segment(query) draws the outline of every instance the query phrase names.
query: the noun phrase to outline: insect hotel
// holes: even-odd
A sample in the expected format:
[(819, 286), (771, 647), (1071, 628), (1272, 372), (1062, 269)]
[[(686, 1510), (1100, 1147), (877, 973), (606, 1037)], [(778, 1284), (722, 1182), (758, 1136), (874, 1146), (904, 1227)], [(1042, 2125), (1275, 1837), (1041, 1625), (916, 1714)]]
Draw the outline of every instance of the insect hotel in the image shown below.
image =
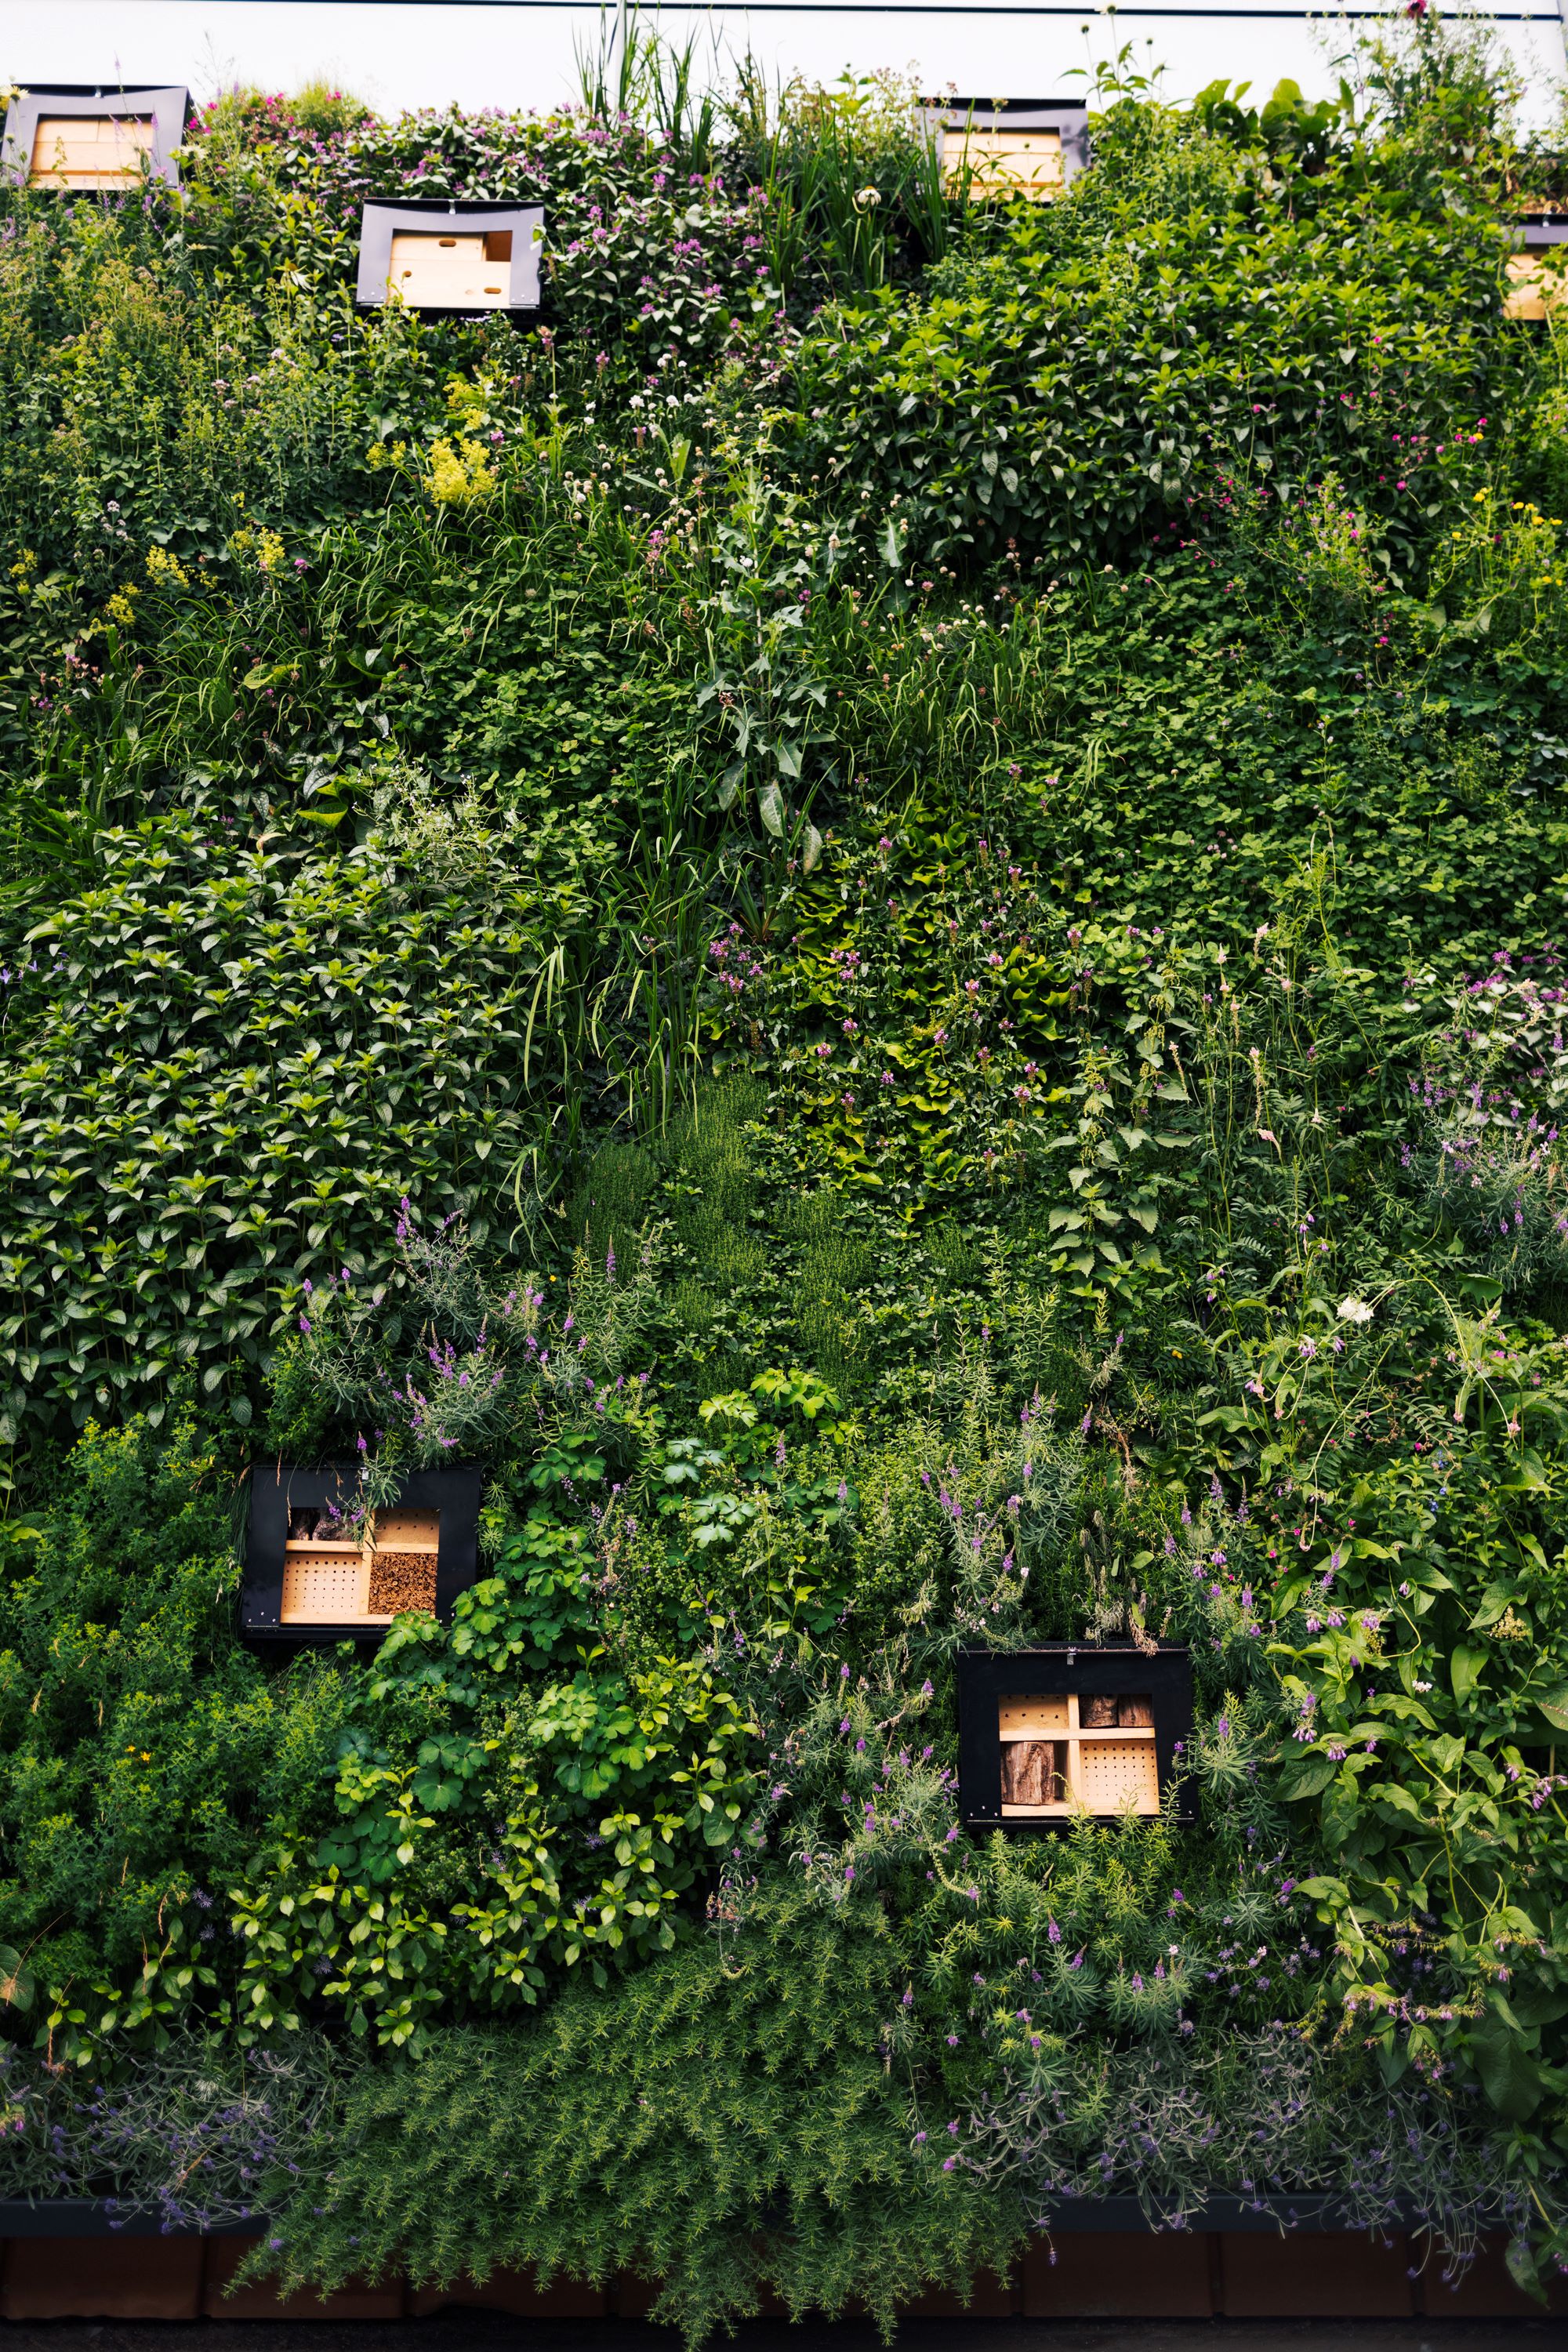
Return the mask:
[(929, 132), (936, 140), (942, 183), (949, 194), (966, 192), (973, 199), (1054, 200), (1088, 161), (1087, 101), (953, 99), (924, 101)]
[(397, 299), (409, 309), (424, 312), (471, 313), (490, 310), (527, 312), (539, 308), (540, 258), (544, 217), (542, 207), (502, 208), (428, 203), (395, 205), (366, 205), (363, 212), (356, 295), (359, 305), (372, 307)]
[(54, 85), (21, 91), (8, 106), (0, 147), (5, 178), (13, 184), (72, 191), (123, 191), (139, 187), (145, 178), (177, 186), (179, 173), (174, 157), (183, 137), (189, 110), (188, 91), (182, 88), (111, 90), (75, 85)]
[(358, 1468), (348, 1465), (311, 1470), (261, 1464), (253, 1467), (248, 1537), (241, 1600), (241, 1630), (255, 1639), (304, 1642), (378, 1637), (398, 1614), (414, 1610), (448, 1620), (455, 1601), (477, 1578), (480, 1471), (470, 1466), (412, 1473), (405, 1478), (394, 1504), (373, 1512), (363, 1506)]
[(1058, 1645), (1014, 1653), (963, 1650), (959, 1656), (961, 1804), (964, 1822), (975, 1828), (1060, 1828), (1083, 1813), (1104, 1819), (1159, 1813), (1192, 1719), (1188, 1653), (1179, 1646), (1114, 1644), (1095, 1647)]
[(1517, 227), (1520, 247), (1506, 262), (1507, 283), (1503, 309), (1505, 318), (1541, 321), (1562, 304), (1568, 287), (1568, 257), (1555, 250), (1568, 243), (1568, 216), (1542, 215), (1525, 218)]

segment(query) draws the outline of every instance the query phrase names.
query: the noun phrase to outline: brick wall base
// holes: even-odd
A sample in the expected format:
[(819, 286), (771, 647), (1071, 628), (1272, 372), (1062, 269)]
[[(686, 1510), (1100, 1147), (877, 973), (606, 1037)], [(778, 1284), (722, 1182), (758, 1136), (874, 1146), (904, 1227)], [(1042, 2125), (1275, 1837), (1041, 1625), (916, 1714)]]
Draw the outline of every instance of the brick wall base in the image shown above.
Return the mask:
[[(1445, 2282), (1441, 2260), (1410, 2240), (1302, 2231), (1290, 2235), (1237, 2232), (1127, 2234), (1059, 2232), (1037, 2241), (1011, 2275), (978, 2279), (966, 2313), (971, 2319), (1448, 2318), (1540, 2317), (1542, 2312), (1508, 2276), (1502, 2242), (1489, 2242), (1461, 2281)], [(559, 2279), (544, 2291), (527, 2272), (507, 2271), (439, 2289), (400, 2282), (352, 2282), (331, 2294), (300, 2294), (280, 2299), (268, 2285), (232, 2286), (249, 2241), (111, 2237), (0, 2239), (0, 2318), (13, 2322), (64, 2319), (392, 2320), (468, 2307), (542, 2319), (641, 2318), (655, 2298), (653, 2284), (629, 2275), (601, 2290)], [(910, 2318), (958, 2317), (966, 2309), (954, 2295), (935, 2291), (905, 2306)], [(1552, 2313), (1568, 2315), (1568, 2280), (1552, 2294)]]

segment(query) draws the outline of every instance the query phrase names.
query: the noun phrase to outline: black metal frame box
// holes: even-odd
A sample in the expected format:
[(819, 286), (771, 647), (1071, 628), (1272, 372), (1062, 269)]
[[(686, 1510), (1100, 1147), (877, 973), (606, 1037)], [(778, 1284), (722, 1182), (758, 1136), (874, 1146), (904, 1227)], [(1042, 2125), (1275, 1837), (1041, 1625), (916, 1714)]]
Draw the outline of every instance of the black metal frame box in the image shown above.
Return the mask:
[[(9, 105), (0, 140), (0, 171), (15, 184), (56, 187), (62, 194), (102, 192), (47, 180), (32, 181), (33, 156), (39, 122), (54, 117), (105, 121), (151, 121), (152, 135), (145, 160), (152, 177), (174, 187), (180, 184), (173, 152), (182, 142), (190, 110), (189, 90), (181, 87), (105, 90), (101, 86), (50, 84), (22, 89)], [(130, 193), (139, 183), (128, 178), (121, 184)]]
[[(240, 1631), (248, 1639), (301, 1643), (383, 1639), (388, 1620), (350, 1615), (338, 1619), (291, 1619), (284, 1613), (291, 1513), (309, 1514), (332, 1506), (343, 1513), (359, 1495), (360, 1471), (353, 1464), (333, 1464), (313, 1468), (263, 1463), (252, 1465), (247, 1541), (240, 1599)], [(474, 1584), (478, 1574), (478, 1523), (483, 1474), (476, 1464), (408, 1473), (383, 1519), (391, 1515), (437, 1517), (434, 1612), (442, 1622), (449, 1621), (457, 1597)]]
[[(961, 155), (973, 133), (984, 139), (1007, 133), (1054, 132), (1059, 141), (1061, 162), (1060, 189), (1064, 189), (1089, 162), (1088, 104), (1082, 100), (987, 100), (956, 98), (921, 101), (929, 131), (937, 142), (939, 165), (945, 174)], [(974, 158), (973, 193), (981, 195), (1001, 192), (992, 184), (997, 174), (987, 168), (987, 159), (983, 152)]]
[[(965, 1824), (974, 1830), (1038, 1831), (1067, 1828), (1083, 1809), (1100, 1818), (1116, 1818), (1119, 1805), (1098, 1806), (1078, 1794), (1079, 1750), (1117, 1748), (1135, 1756), (1138, 1744), (1146, 1743), (1153, 1759), (1152, 1801), (1138, 1808), (1151, 1813), (1163, 1801), (1177, 1769), (1177, 1748), (1190, 1740), (1193, 1721), (1189, 1654), (1184, 1645), (1160, 1644), (1148, 1651), (1121, 1643), (1051, 1644), (1010, 1653), (965, 1647), (957, 1654), (960, 1729), (960, 1808)], [(1040, 1702), (1039, 1742), (1071, 1749), (1071, 1766), (1058, 1770), (1062, 1792), (1034, 1809), (1004, 1811), (1003, 1706), (1026, 1715), (1030, 1702)], [(1085, 1701), (1101, 1715), (1107, 1703), (1148, 1701), (1148, 1722), (1107, 1721), (1079, 1726)], [(1105, 1786), (1105, 1776), (1097, 1772), (1084, 1778)], [(1184, 1803), (1176, 1818), (1194, 1818)]]
[[(406, 307), (426, 314), (446, 315), (532, 312), (540, 307), (540, 255), (545, 222), (542, 206), (508, 207), (423, 201), (387, 205), (367, 203), (363, 210), (355, 299), (363, 308), (386, 304), (395, 278), (395, 247), (404, 238), (441, 241), (445, 230), (455, 247), (477, 238), (483, 240), (486, 269), (477, 272), (480, 282), (472, 299), (464, 299), (461, 290), (437, 282), (433, 291), (422, 293), (416, 284), (403, 295)], [(494, 270), (495, 299), (490, 297), (485, 270)], [(491, 247), (505, 240), (506, 251), (490, 261)]]

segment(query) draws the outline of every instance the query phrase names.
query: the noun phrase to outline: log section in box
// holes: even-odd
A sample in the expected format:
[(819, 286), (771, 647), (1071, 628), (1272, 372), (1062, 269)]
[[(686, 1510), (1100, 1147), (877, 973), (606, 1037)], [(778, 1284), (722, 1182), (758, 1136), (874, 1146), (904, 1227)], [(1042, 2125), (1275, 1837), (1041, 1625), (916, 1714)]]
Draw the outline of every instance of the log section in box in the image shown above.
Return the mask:
[(974, 1827), (1058, 1828), (1084, 1811), (1100, 1818), (1157, 1813), (1191, 1726), (1190, 1669), (1185, 1649), (1167, 1644), (1141, 1652), (1131, 1644), (1054, 1646), (1008, 1654), (966, 1649), (959, 1654), (961, 1806), (965, 1822)]
[(1521, 247), (1508, 259), (1503, 310), (1505, 318), (1543, 321), (1550, 312), (1568, 306), (1568, 217), (1544, 215), (1527, 218), (1517, 226)]
[(50, 85), (20, 91), (7, 109), (0, 149), (5, 178), (11, 183), (68, 191), (121, 191), (140, 187), (145, 178), (177, 185), (178, 173), (174, 158), (184, 134), (188, 113), (188, 92), (183, 88), (114, 90), (72, 85)]
[(478, 1467), (463, 1466), (409, 1474), (392, 1506), (366, 1514), (359, 1505), (359, 1473), (352, 1465), (310, 1469), (260, 1464), (253, 1466), (249, 1528), (241, 1601), (241, 1631), (256, 1639), (294, 1641), (378, 1637), (400, 1612), (423, 1610), (447, 1620), (458, 1593), (472, 1584), (478, 1573), (477, 1525), (481, 1476)]
[(1015, 198), (1034, 201), (1053, 201), (1088, 161), (1087, 101), (1076, 100), (952, 99), (922, 102), (928, 134), (935, 140), (942, 184), (949, 194), (966, 193), (973, 199)]
[(540, 295), (540, 250), (544, 234), (542, 207), (510, 208), (427, 203), (364, 206), (362, 221), (356, 299), (362, 306), (375, 306), (395, 299), (421, 312), (469, 313), (489, 310), (524, 312), (538, 310)]

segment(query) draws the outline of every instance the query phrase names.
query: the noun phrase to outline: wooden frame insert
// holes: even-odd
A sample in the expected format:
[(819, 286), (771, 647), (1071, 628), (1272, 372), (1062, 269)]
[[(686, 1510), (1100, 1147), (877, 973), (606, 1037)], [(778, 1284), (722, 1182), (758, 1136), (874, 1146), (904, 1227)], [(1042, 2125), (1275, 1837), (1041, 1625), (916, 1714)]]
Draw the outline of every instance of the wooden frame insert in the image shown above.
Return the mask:
[(1010, 198), (1053, 202), (1089, 161), (1088, 111), (1085, 100), (952, 99), (921, 100), (920, 110), (928, 137), (934, 140), (943, 188), (952, 195), (966, 185), (973, 200)]
[(95, 117), (41, 114), (37, 121), (28, 170), (28, 184), (85, 189), (123, 187), (138, 184), (142, 176), (143, 160), (153, 155), (156, 128), (151, 116), (115, 117), (106, 114)]
[(9, 184), (63, 193), (127, 194), (151, 182), (177, 186), (178, 171), (174, 157), (184, 133), (189, 111), (188, 90), (178, 86), (119, 89), (55, 83), (19, 91), (7, 106), (0, 147), (0, 164)]
[(1060, 194), (1066, 183), (1066, 167), (1061, 133), (1056, 127), (1037, 130), (1006, 129), (945, 131), (942, 142), (942, 168), (944, 186), (950, 194), (958, 191), (967, 164), (969, 194), (975, 197), (1022, 197), (1047, 202)]
[(1079, 1807), (1097, 1813), (1120, 1812), (1130, 1799), (1139, 1813), (1158, 1813), (1161, 1799), (1151, 1696), (1129, 1693), (1082, 1705), (1078, 1692), (1034, 1699), (1023, 1695), (1003, 1695), (999, 1701), (1002, 1819), (1022, 1820), (1069, 1814)]
[(1505, 263), (1507, 282), (1503, 301), (1503, 317), (1511, 320), (1541, 322), (1568, 304), (1568, 266), (1555, 249), (1568, 243), (1568, 220), (1561, 215), (1541, 215), (1520, 223), (1517, 232), (1521, 247)]
[(366, 204), (363, 210), (355, 298), (360, 306), (373, 307), (399, 299), (413, 311), (462, 315), (496, 311), (527, 312), (539, 309), (540, 259), (544, 230), (543, 208), (446, 205), (426, 201), (392, 205)]
[[(1146, 1818), (1162, 1812), (1192, 1727), (1190, 1660), (1182, 1645), (1055, 1644), (1013, 1653), (963, 1648), (958, 1655), (961, 1811), (972, 1829), (1062, 1830), (1077, 1818), (1115, 1819), (1129, 1810)], [(1177, 1819), (1188, 1801), (1179, 1791)]]

